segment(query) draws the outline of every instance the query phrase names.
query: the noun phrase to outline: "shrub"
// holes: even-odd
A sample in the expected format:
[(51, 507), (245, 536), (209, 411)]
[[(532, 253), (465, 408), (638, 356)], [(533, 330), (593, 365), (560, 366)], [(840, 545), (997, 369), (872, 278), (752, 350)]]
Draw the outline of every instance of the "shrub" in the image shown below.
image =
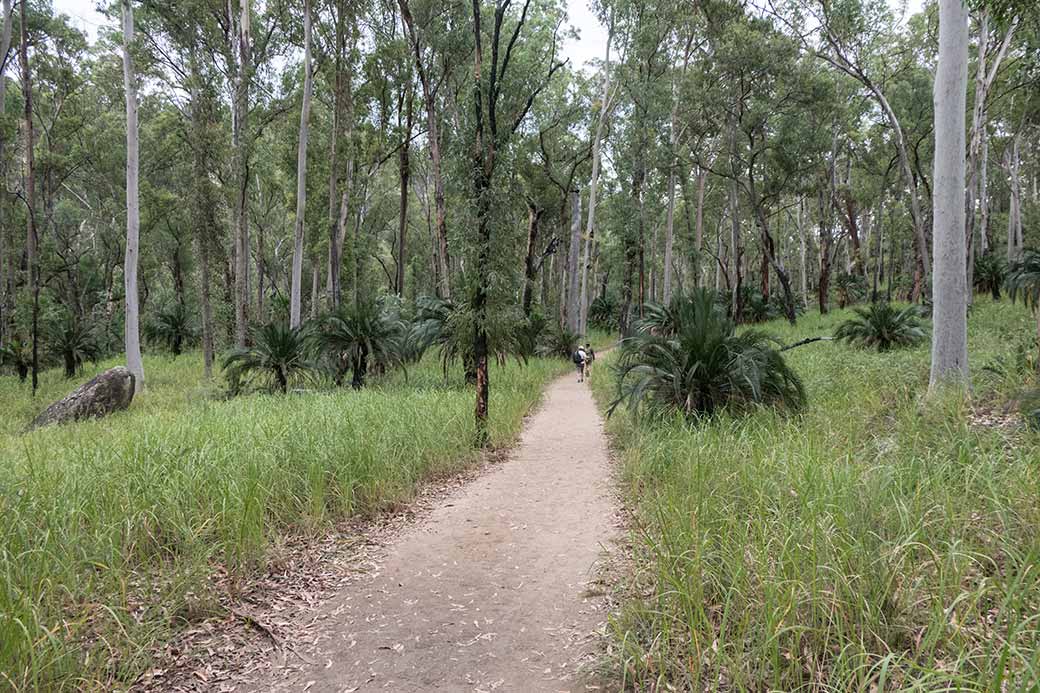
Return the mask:
[(610, 408), (611, 414), (622, 402), (635, 412), (642, 404), (657, 412), (680, 411), (688, 418), (712, 414), (721, 408), (742, 409), (757, 403), (795, 409), (805, 404), (805, 391), (800, 379), (788, 366), (770, 338), (757, 331), (736, 333), (734, 324), (716, 306), (712, 292), (699, 290), (690, 297), (673, 300), (666, 310), (654, 311), (638, 325), (636, 335), (621, 341), (617, 372), (617, 395)]
[(991, 253), (987, 253), (976, 260), (974, 269), (973, 280), (978, 292), (989, 292), (994, 300), (1001, 300), (1001, 288), (1007, 277), (1007, 265), (1003, 260)]
[[(475, 316), (470, 306), (434, 297), (422, 297), (417, 300), (417, 314), (411, 328), (409, 338), (413, 349), (420, 355), (433, 346), (440, 347), (443, 371), (446, 378), (451, 366), (460, 360), (465, 370), (467, 381), (475, 381), (475, 357), (473, 352), (475, 328)], [(516, 355), (519, 361), (523, 361), (522, 319), (514, 312), (507, 310), (489, 310), (487, 325), (489, 353), (501, 364), (511, 355)]]
[(19, 338), (13, 338), (0, 348), (0, 365), (11, 365), (16, 371), (21, 382), (25, 381), (32, 366), (32, 348), (30, 342)]
[(170, 306), (160, 309), (146, 327), (146, 336), (151, 340), (163, 344), (175, 357), (181, 355), (186, 344), (190, 344), (197, 336), (190, 313), (185, 305), (181, 303), (175, 303)]
[(45, 338), (51, 351), (63, 360), (64, 368), (64, 374), (67, 379), (73, 378), (86, 360), (95, 361), (101, 356), (101, 348), (93, 329), (87, 327), (71, 313), (68, 313), (45, 326)]
[(332, 359), (334, 366), (334, 380), (340, 385), (348, 369), (352, 371), (352, 388), (362, 389), (370, 363), (384, 369), (404, 364), (406, 358), (407, 326), (394, 312), (381, 310), (373, 304), (361, 304), (353, 307), (342, 307), (338, 311), (327, 316), (321, 321), (316, 337), (319, 348)]
[(565, 327), (555, 327), (545, 332), (538, 346), (537, 352), (539, 356), (571, 359), (581, 343), (581, 335), (570, 331)]
[(311, 375), (315, 369), (308, 338), (301, 328), (291, 328), (285, 322), (271, 322), (254, 331), (252, 347), (233, 350), (223, 363), (223, 369), (228, 380), (232, 394), (237, 394), (256, 380), (262, 388), (286, 394), (290, 382)]
[(612, 294), (605, 294), (595, 298), (589, 305), (588, 314), (588, 325), (604, 330), (613, 331), (619, 329), (619, 312), (620, 308), (616, 299)]
[(846, 272), (842, 272), (834, 279), (833, 286), (836, 292), (838, 305), (842, 309), (852, 304), (860, 302), (866, 294), (867, 290), (866, 280), (863, 276)]
[(913, 346), (923, 341), (927, 336), (921, 316), (921, 308), (912, 305), (899, 309), (888, 303), (876, 303), (867, 308), (853, 309), (856, 316), (842, 323), (834, 333), (834, 339), (866, 348), (874, 348), (880, 352), (887, 351), (893, 348)]

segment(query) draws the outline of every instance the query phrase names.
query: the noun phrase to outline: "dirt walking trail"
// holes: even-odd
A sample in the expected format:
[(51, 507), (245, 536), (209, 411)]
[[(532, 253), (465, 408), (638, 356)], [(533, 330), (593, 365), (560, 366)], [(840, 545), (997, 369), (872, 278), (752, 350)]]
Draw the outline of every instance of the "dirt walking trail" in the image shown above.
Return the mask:
[(307, 656), (314, 663), (280, 672), (260, 690), (328, 692), (381, 691), (580, 691), (600, 689), (581, 667), (595, 657), (605, 617), (603, 590), (597, 580), (597, 565), (617, 535), (607, 447), (600, 416), (587, 386), (569, 374), (550, 385), (541, 408), (527, 421), (519, 447), (503, 462), (439, 501), (428, 517), (391, 542), (375, 568), (328, 602), (321, 640)]

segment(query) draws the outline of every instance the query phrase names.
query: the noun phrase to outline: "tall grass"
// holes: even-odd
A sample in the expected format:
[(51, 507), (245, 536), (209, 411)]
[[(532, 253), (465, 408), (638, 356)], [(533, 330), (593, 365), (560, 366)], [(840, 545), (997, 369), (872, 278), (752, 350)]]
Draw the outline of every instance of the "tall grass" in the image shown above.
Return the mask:
[[(641, 690), (670, 686), (699, 690), (873, 691), (888, 690), (1033, 690), (1040, 680), (1040, 501), (1040, 438), (1035, 433), (969, 425), (969, 409), (956, 397), (927, 398), (928, 345), (881, 355), (821, 341), (784, 354), (806, 382), (810, 404), (802, 415), (786, 418), (766, 409), (740, 419), (722, 415), (696, 426), (677, 419), (637, 426), (629, 416), (614, 416), (609, 425), (623, 453), (626, 484), (636, 510), (637, 576), (614, 626), (620, 645), (620, 669), (628, 687)], [(997, 400), (1008, 383), (983, 369), (1011, 353), (1015, 341), (1030, 334), (1031, 319), (1025, 310), (980, 299), (971, 315), (970, 338), (977, 404)], [(845, 313), (805, 316), (794, 330), (777, 322), (766, 326), (784, 341), (830, 333)], [(602, 402), (611, 394), (608, 378), (594, 383)]]
[[(148, 649), (201, 615), (210, 614), (218, 602), (210, 577), (217, 565), (239, 576), (261, 567), (276, 537), (325, 526), (350, 515), (373, 513), (409, 500), (420, 481), (455, 471), (474, 461), (473, 393), (457, 379), (446, 383), (433, 357), (412, 368), (408, 377), (388, 376), (362, 392), (339, 390), (280, 396), (249, 396), (221, 402), (200, 379), (201, 359), (190, 354), (177, 359), (147, 358), (148, 388), (128, 411), (100, 420), (18, 434), (35, 411), (72, 386), (51, 371), (43, 375), (43, 389), (35, 403), (15, 378), (0, 378), (0, 395), (4, 404), (0, 440), (0, 689), (31, 690), (109, 689), (130, 682), (146, 666)], [(492, 369), (490, 434), (493, 445), (506, 445), (518, 434), (523, 416), (536, 402), (546, 381), (570, 367), (566, 362), (533, 359), (525, 368), (514, 364)]]

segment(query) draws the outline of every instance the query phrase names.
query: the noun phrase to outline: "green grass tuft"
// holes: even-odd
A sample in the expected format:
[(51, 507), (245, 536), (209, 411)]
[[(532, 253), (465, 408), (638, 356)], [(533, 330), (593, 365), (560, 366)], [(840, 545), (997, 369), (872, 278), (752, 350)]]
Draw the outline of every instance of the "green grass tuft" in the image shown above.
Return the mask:
[[(970, 425), (969, 408), (956, 398), (927, 398), (929, 345), (879, 355), (834, 342), (817, 342), (784, 353), (806, 384), (809, 406), (797, 417), (784, 417), (766, 408), (740, 418), (723, 415), (691, 425), (681, 418), (636, 424), (630, 417), (614, 417), (608, 426), (623, 453), (625, 485), (636, 512), (637, 575), (613, 627), (619, 643), (619, 669), (631, 689), (656, 691), (664, 682), (681, 690), (800, 690), (831, 691), (916, 690), (1030, 690), (1040, 679), (1040, 503), (1040, 434)], [(987, 409), (1014, 392), (1011, 382), (983, 368), (1010, 357), (1019, 338), (1031, 335), (1032, 318), (1025, 309), (978, 299), (969, 319), (976, 406)], [(828, 316), (806, 315), (794, 329), (776, 321), (765, 328), (786, 343), (829, 333), (849, 313), (840, 310)], [(609, 400), (613, 384), (603, 377), (593, 383), (602, 404)]]
[[(421, 481), (452, 473), (474, 462), (473, 393), (456, 373), (447, 383), (433, 355), (402, 374), (373, 379), (371, 388), (360, 392), (342, 389), (301, 394), (249, 396), (223, 401), (218, 386), (201, 381), (201, 357), (194, 353), (176, 358), (146, 357), (147, 388), (128, 410), (107, 418), (18, 435), (35, 413), (73, 387), (57, 370), (44, 373), (36, 401), (15, 377), (0, 377), (4, 416), (0, 423), (0, 673), (0, 689), (31, 690), (111, 689), (133, 680), (147, 665), (148, 651), (218, 603), (209, 578), (218, 566), (243, 576), (262, 567), (269, 548), (280, 536), (319, 529), (347, 516), (375, 513), (410, 500)], [(513, 363), (491, 369), (491, 442), (499, 447), (511, 443), (548, 380), (572, 368), (568, 362), (534, 359), (524, 368)], [(82, 381), (116, 362), (88, 367)]]

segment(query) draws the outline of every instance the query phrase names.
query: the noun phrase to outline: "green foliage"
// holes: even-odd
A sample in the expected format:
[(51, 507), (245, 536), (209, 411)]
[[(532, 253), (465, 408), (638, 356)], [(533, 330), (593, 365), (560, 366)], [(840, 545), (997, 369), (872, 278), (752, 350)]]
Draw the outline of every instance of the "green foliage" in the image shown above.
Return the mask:
[(588, 322), (590, 326), (607, 331), (616, 331), (619, 327), (619, 316), (620, 306), (616, 298), (613, 294), (608, 293), (597, 297), (590, 303), (588, 311)]
[[(0, 689), (20, 691), (124, 691), (157, 662), (150, 657), (187, 629), (204, 626), (202, 619), (226, 614), (228, 583), (214, 574), (228, 575), (237, 587), (264, 577), (288, 544), (332, 531), (342, 520), (397, 508), (412, 499), (421, 483), (471, 467), (481, 459), (471, 448), (474, 432), (472, 391), (458, 377), (445, 384), (435, 358), (411, 368), (406, 382), (397, 370), (357, 392), (334, 389), (285, 397), (260, 394), (232, 399), (206, 396), (213, 388), (203, 377), (200, 353), (188, 352), (179, 358), (145, 354), (149, 384), (127, 411), (105, 418), (20, 434), (26, 423), (48, 402), (69, 391), (59, 369), (42, 372), (36, 399), (12, 376), (0, 376), (0, 468), (0, 681)], [(517, 438), (524, 417), (539, 399), (545, 383), (570, 368), (557, 361), (534, 359), (525, 367), (492, 367), (491, 444), (504, 447)], [(86, 367), (90, 376), (116, 364), (113, 360)]]
[(1035, 310), (1040, 309), (1040, 251), (1026, 250), (1021, 261), (1012, 265), (1007, 276), (1007, 286), (1013, 302), (1021, 296), (1025, 304), (1031, 307)]
[(842, 272), (835, 277), (832, 283), (832, 288), (836, 291), (839, 308), (845, 308), (853, 304), (861, 302), (865, 297), (867, 293), (867, 286), (865, 278), (861, 275), (847, 272)]
[(9, 341), (0, 348), (0, 365), (8, 365), (14, 368), (21, 382), (25, 381), (32, 366), (32, 349), (31, 342), (15, 337)]
[(999, 300), (1001, 296), (1001, 289), (1007, 278), (1008, 270), (1006, 262), (990, 251), (984, 255), (976, 259), (974, 269), (973, 278), (976, 289), (981, 292), (989, 292), (994, 300)]
[(880, 352), (890, 350), (894, 348), (915, 346), (927, 338), (926, 332), (919, 307), (911, 305), (899, 309), (888, 303), (875, 303), (867, 308), (852, 309), (856, 316), (841, 323), (834, 334), (834, 339), (863, 347), (875, 349)]
[(745, 285), (741, 287), (743, 314), (744, 321), (751, 323), (761, 323), (775, 318), (783, 314), (783, 300), (780, 296), (778, 303), (774, 303), (775, 297), (766, 298), (754, 287)]
[(565, 327), (553, 327), (544, 333), (537, 349), (538, 356), (566, 359), (570, 361), (582, 342), (582, 336), (576, 333), (571, 332)]
[(517, 339), (521, 355), (525, 358), (535, 355), (540, 345), (544, 340), (550, 323), (541, 312), (536, 310), (518, 326)]
[[(978, 405), (991, 403), (999, 413), (1002, 399), (1017, 392), (1021, 381), (993, 390), (987, 374), (975, 371), (973, 408), (958, 397), (925, 400), (930, 355), (923, 349), (877, 353), (838, 344), (787, 351), (786, 358), (804, 378), (810, 401), (798, 417), (782, 417), (765, 408), (742, 418), (716, 417), (694, 427), (679, 417), (651, 422), (616, 416), (607, 422), (621, 457), (623, 482), (640, 531), (631, 563), (636, 574), (617, 594), (621, 604), (613, 623), (616, 672), (627, 690), (715, 690), (754, 691), (940, 691), (1033, 690), (1040, 635), (1034, 624), (1039, 594), (1036, 485), (1040, 484), (1040, 438), (1036, 433), (978, 422)], [(969, 346), (972, 363), (983, 363), (1004, 352), (1009, 338), (1032, 332), (1030, 315), (1020, 307), (979, 297), (970, 319)], [(831, 332), (845, 315), (809, 313), (795, 329), (779, 322), (769, 325), (786, 343)], [(614, 393), (609, 382), (592, 382), (598, 399), (605, 405)]]
[(145, 325), (145, 334), (148, 339), (161, 344), (175, 356), (179, 356), (183, 351), (185, 346), (193, 344), (197, 337), (197, 332), (194, 326), (194, 322), (186, 305), (176, 302), (159, 310)]
[(93, 329), (70, 313), (66, 313), (58, 318), (48, 321), (43, 330), (43, 336), (50, 352), (63, 361), (65, 378), (70, 379), (76, 376), (86, 360), (96, 361), (102, 354), (100, 343)]
[(408, 325), (390, 310), (382, 310), (374, 304), (364, 303), (357, 306), (344, 307), (321, 320), (317, 328), (316, 339), (319, 347), (332, 362), (335, 382), (340, 385), (348, 369), (352, 371), (352, 388), (357, 389), (363, 388), (370, 364), (382, 369), (402, 366), (407, 356), (406, 344), (408, 333)]
[(800, 408), (805, 402), (805, 393), (800, 379), (788, 366), (769, 338), (760, 332), (748, 331), (737, 334), (733, 323), (716, 307), (713, 293), (701, 290), (687, 298), (676, 298), (667, 308), (655, 307), (646, 311), (647, 317), (637, 328), (637, 333), (621, 342), (617, 373), (617, 394), (610, 408), (611, 413), (624, 402), (632, 412), (643, 406), (656, 413), (679, 412), (688, 418), (710, 415), (723, 408), (738, 411), (760, 404), (790, 409)]
[[(421, 354), (435, 345), (440, 350), (443, 371), (446, 377), (453, 364), (461, 362), (469, 380), (475, 367), (473, 348), (475, 329), (475, 316), (469, 304), (460, 304), (430, 296), (416, 300), (417, 314), (411, 330), (410, 339), (416, 352)], [(523, 319), (514, 312), (501, 310), (490, 312), (485, 325), (489, 339), (489, 352), (501, 364), (512, 354), (522, 360), (524, 338), (522, 329)]]
[(252, 346), (233, 350), (224, 360), (223, 368), (231, 394), (238, 394), (248, 387), (252, 386), (285, 394), (291, 382), (314, 374), (315, 369), (309, 337), (302, 328), (290, 328), (286, 322), (271, 322), (254, 331)]

